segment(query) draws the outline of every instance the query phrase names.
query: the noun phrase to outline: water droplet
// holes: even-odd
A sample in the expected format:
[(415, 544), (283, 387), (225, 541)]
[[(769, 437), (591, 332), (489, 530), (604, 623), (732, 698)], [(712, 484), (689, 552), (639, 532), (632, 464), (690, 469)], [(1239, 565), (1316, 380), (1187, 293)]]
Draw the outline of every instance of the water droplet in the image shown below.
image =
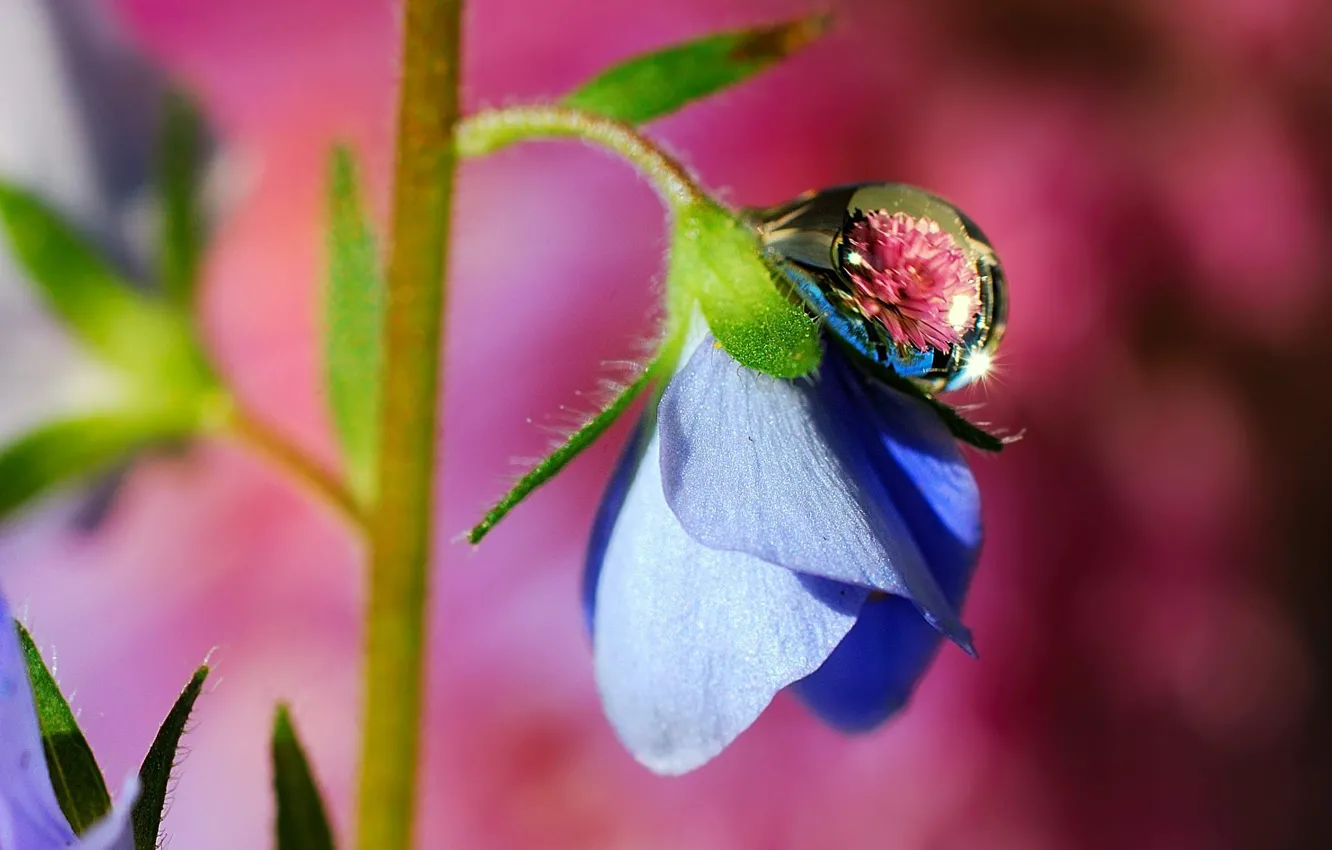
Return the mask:
[(911, 185), (882, 183), (845, 186), (807, 194), (788, 203), (756, 212), (761, 234), (795, 291), (835, 338), (875, 366), (884, 367), (932, 392), (962, 387), (986, 374), (1005, 326), (1006, 288), (1000, 261), (984, 233), (953, 204)]

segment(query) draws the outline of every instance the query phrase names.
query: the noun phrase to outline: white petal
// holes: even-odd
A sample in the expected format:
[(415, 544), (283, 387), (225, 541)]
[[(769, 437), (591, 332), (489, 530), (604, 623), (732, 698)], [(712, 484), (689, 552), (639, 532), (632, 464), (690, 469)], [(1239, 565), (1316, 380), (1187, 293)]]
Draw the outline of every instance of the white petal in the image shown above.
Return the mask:
[(851, 628), (867, 594), (864, 589), (796, 573), (746, 554), (708, 549), (686, 533), (664, 498), (659, 459), (660, 442), (654, 433), (613, 530), (599, 580), (594, 629), (596, 675), (607, 714), (622, 742), (637, 759), (656, 772), (675, 775), (696, 768), (715, 756), (753, 722), (780, 689), (817, 669)]

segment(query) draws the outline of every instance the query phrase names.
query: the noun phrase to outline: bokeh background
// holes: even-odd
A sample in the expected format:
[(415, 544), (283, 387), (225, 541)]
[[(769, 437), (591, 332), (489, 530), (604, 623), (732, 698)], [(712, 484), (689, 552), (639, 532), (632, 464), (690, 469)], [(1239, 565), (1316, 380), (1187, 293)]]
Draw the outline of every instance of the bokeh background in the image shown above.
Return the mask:
[[(1332, 840), (1332, 689), (1332, 561), (1327, 544), (1332, 491), (1332, 334), (1332, 8), (1317, 0), (937, 0), (834, 0), (837, 30), (785, 66), (651, 128), (713, 187), (738, 204), (768, 204), (835, 182), (890, 178), (928, 186), (965, 208), (994, 238), (1011, 280), (1012, 316), (997, 375), (973, 395), (986, 419), (1026, 436), (999, 457), (976, 457), (989, 539), (967, 614), (982, 660), (946, 647), (907, 714), (871, 736), (845, 740), (819, 726), (785, 695), (720, 759), (682, 780), (653, 778), (621, 751), (600, 714), (575, 594), (585, 533), (623, 428), (525, 505), (476, 552), (456, 540), (482, 507), (587, 401), (610, 362), (641, 350), (664, 250), (661, 208), (624, 166), (578, 146), (537, 144), (462, 166), (454, 231), (421, 848), (938, 848), (1325, 848)], [(51, 502), (0, 533), (0, 580), (55, 658), (99, 757), (113, 778), (132, 772), (188, 673), (207, 655), (218, 672), (199, 708), (166, 826), (173, 847), (204, 850), (271, 845), (267, 738), (274, 701), (290, 700), (341, 829), (348, 827), (357, 742), (360, 549), (334, 518), (253, 458), (232, 447), (204, 443), (184, 455), (138, 462), (93, 533), (82, 494)], [(376, 210), (385, 208), (397, 12), (389, 0), (110, 0), (4, 0), (0, 21), (0, 170), (37, 188), (127, 257), (141, 232), (143, 108), (156, 83), (118, 38), (197, 92), (219, 135), (219, 217), (202, 306), (208, 343), (248, 403), (331, 462), (335, 453), (318, 381), (321, 180), (330, 143), (349, 139), (363, 153)], [(466, 102), (472, 109), (557, 95), (607, 63), (675, 39), (809, 11), (798, 0), (677, 0), (662, 2), (491, 0), (471, 4), (466, 27)], [(0, 435), (95, 392), (96, 377), (0, 262)]]

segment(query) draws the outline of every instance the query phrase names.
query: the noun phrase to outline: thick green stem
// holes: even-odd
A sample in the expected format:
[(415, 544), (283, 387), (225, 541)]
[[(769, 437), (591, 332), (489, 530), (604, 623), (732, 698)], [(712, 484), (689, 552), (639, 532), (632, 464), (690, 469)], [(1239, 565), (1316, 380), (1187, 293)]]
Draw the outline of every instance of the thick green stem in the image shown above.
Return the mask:
[(567, 107), (551, 105), (535, 105), (482, 112), (467, 118), (458, 126), (457, 145), (459, 155), (467, 157), (484, 155), (519, 141), (541, 138), (575, 138), (613, 151), (635, 166), (653, 185), (671, 210), (681, 205), (711, 202), (685, 168), (629, 125), (591, 113)]
[(404, 0), (403, 43), (390, 242), (386, 274), (387, 297), (377, 500), (370, 514), (371, 563), (366, 623), (365, 702), (359, 795), (359, 847), (363, 850), (408, 850), (412, 841), (425, 655), (424, 626), (427, 607), (440, 347), (445, 296), (444, 274), (455, 161), (454, 130), (458, 119), (459, 35), (462, 0)]

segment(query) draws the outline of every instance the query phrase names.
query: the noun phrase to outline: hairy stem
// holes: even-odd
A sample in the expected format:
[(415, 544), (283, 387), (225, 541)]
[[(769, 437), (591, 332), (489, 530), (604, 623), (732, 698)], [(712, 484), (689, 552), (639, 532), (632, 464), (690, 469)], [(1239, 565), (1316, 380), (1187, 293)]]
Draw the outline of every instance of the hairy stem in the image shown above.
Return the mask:
[(710, 201), (707, 196), (684, 167), (661, 150), (658, 146), (629, 125), (585, 111), (556, 105), (534, 105), (482, 112), (468, 117), (458, 126), (457, 149), (460, 156), (468, 157), (488, 154), (519, 141), (541, 138), (575, 138), (610, 150), (631, 163), (652, 183), (669, 207)]
[(378, 464), (379, 494), (370, 516), (370, 562), (358, 831), (361, 850), (408, 850), (412, 842), (425, 660), (424, 622), (427, 608), (440, 346), (445, 296), (444, 274), (455, 161), (454, 129), (458, 119), (460, 0), (404, 0), (401, 78), (386, 288), (387, 299)]

